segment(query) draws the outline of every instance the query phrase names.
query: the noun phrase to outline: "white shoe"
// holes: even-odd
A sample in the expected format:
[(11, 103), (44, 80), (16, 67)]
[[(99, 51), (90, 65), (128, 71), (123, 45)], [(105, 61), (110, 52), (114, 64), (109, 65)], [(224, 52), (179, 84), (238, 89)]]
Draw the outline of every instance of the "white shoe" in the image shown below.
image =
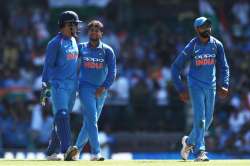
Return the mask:
[(204, 151), (200, 151), (200, 154), (199, 152), (198, 157), (193, 161), (209, 161), (209, 160), (206, 154), (208, 153)]
[(91, 155), (91, 157), (90, 161), (104, 161), (105, 160), (104, 157), (101, 156), (101, 154), (96, 154), (98, 155)]
[(59, 161), (64, 160), (64, 158), (63, 154), (58, 154), (54, 153), (52, 155), (48, 156), (47, 155), (47, 160), (52, 161)]
[(188, 138), (188, 136), (184, 136), (183, 138), (182, 136), (182, 146), (181, 153), (180, 153), (183, 160), (187, 160), (190, 153), (193, 148), (193, 146), (187, 144), (186, 141)]
[(71, 148), (70, 146), (64, 156), (64, 160), (67, 161), (73, 161), (78, 160), (80, 155), (80, 151), (78, 150), (77, 146), (71, 146)]

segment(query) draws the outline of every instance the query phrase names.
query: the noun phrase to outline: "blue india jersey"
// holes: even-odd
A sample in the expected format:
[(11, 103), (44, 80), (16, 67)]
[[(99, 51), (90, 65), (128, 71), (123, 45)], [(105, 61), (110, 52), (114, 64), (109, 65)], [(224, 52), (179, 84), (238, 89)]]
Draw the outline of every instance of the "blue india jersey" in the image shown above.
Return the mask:
[(175, 86), (178, 91), (182, 92), (185, 88), (181, 81), (180, 74), (185, 65), (189, 62), (189, 67), (188, 80), (189, 86), (199, 86), (207, 88), (216, 88), (216, 70), (220, 71), (219, 72), (220, 80), (218, 81), (220, 85), (227, 88), (229, 85), (229, 68), (222, 43), (218, 40), (211, 35), (207, 43), (202, 43), (198, 37), (193, 38), (186, 46), (182, 52), (175, 60), (171, 67), (172, 77)]
[(46, 82), (56, 80), (77, 80), (77, 61), (79, 52), (78, 49), (77, 43), (74, 37), (67, 37), (63, 35), (63, 34), (59, 32), (48, 44), (46, 52), (46, 57), (42, 75), (42, 81)]
[(114, 52), (112, 48), (106, 44), (100, 41), (98, 46), (95, 48), (91, 47), (90, 43), (89, 42), (81, 43), (78, 45), (79, 49), (80, 67), (80, 85), (88, 84), (92, 85), (96, 87), (103, 86), (107, 89), (110, 87), (114, 80), (116, 75), (116, 58)]

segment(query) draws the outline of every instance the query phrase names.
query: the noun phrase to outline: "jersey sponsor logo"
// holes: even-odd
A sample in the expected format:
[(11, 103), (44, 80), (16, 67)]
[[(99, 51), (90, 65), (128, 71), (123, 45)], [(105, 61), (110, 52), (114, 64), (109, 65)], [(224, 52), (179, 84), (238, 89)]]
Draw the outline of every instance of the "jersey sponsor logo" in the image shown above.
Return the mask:
[(196, 54), (195, 59), (199, 59), (210, 58), (214, 58), (217, 56), (214, 54), (199, 54), (201, 55), (197, 55)]
[(100, 62), (100, 63), (104, 62), (104, 59), (100, 58), (84, 57), (83, 58), (84, 61), (96, 62)]
[(100, 69), (104, 67), (104, 59), (100, 58), (84, 57), (83, 58), (83, 65), (85, 68), (96, 69)]
[(196, 66), (210, 65), (214, 65), (215, 63), (215, 59), (216, 55), (214, 54), (203, 54), (195, 56), (195, 62)]
[(68, 61), (69, 60), (73, 60), (78, 58), (78, 54), (71, 53), (66, 55)]

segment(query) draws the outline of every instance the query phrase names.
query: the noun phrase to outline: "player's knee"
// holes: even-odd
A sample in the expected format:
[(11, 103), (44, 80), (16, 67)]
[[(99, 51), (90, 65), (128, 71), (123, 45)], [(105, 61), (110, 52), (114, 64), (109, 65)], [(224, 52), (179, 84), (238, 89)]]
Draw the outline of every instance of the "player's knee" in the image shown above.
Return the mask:
[(89, 124), (92, 125), (97, 125), (97, 118), (89, 118)]
[(96, 127), (97, 127), (97, 118), (93, 117), (88, 117), (88, 119), (86, 119), (86, 125), (93, 127), (93, 126)]
[(205, 128), (205, 120), (201, 120), (199, 124), (201, 125), (199, 125), (201, 129), (202, 128)]
[[(98, 120), (97, 115), (96, 113), (91, 113), (87, 114), (84, 114), (84, 116), (88, 117), (85, 119), (89, 122), (88, 123), (92, 125), (97, 123)], [(84, 118), (84, 117), (83, 116), (83, 118)]]
[(62, 119), (70, 117), (69, 116), (68, 111), (66, 109), (62, 109), (60, 110), (59, 110), (56, 112), (55, 119)]

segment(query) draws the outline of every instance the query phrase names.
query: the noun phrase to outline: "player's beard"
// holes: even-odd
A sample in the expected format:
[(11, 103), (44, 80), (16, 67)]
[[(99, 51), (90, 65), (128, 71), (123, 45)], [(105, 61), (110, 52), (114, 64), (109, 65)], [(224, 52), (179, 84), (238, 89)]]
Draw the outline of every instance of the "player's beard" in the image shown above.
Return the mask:
[(72, 25), (71, 30), (71, 35), (76, 38), (78, 37), (78, 28), (77, 27), (73, 27)]
[(90, 44), (94, 47), (97, 47), (99, 45), (100, 41), (100, 39), (98, 38), (93, 38), (89, 37)]
[(88, 39), (92, 42), (99, 42), (100, 39), (99, 38), (95, 38), (91, 37)]
[(199, 35), (203, 38), (209, 38), (211, 34), (211, 31), (210, 30), (206, 30), (203, 32), (199, 32)]

